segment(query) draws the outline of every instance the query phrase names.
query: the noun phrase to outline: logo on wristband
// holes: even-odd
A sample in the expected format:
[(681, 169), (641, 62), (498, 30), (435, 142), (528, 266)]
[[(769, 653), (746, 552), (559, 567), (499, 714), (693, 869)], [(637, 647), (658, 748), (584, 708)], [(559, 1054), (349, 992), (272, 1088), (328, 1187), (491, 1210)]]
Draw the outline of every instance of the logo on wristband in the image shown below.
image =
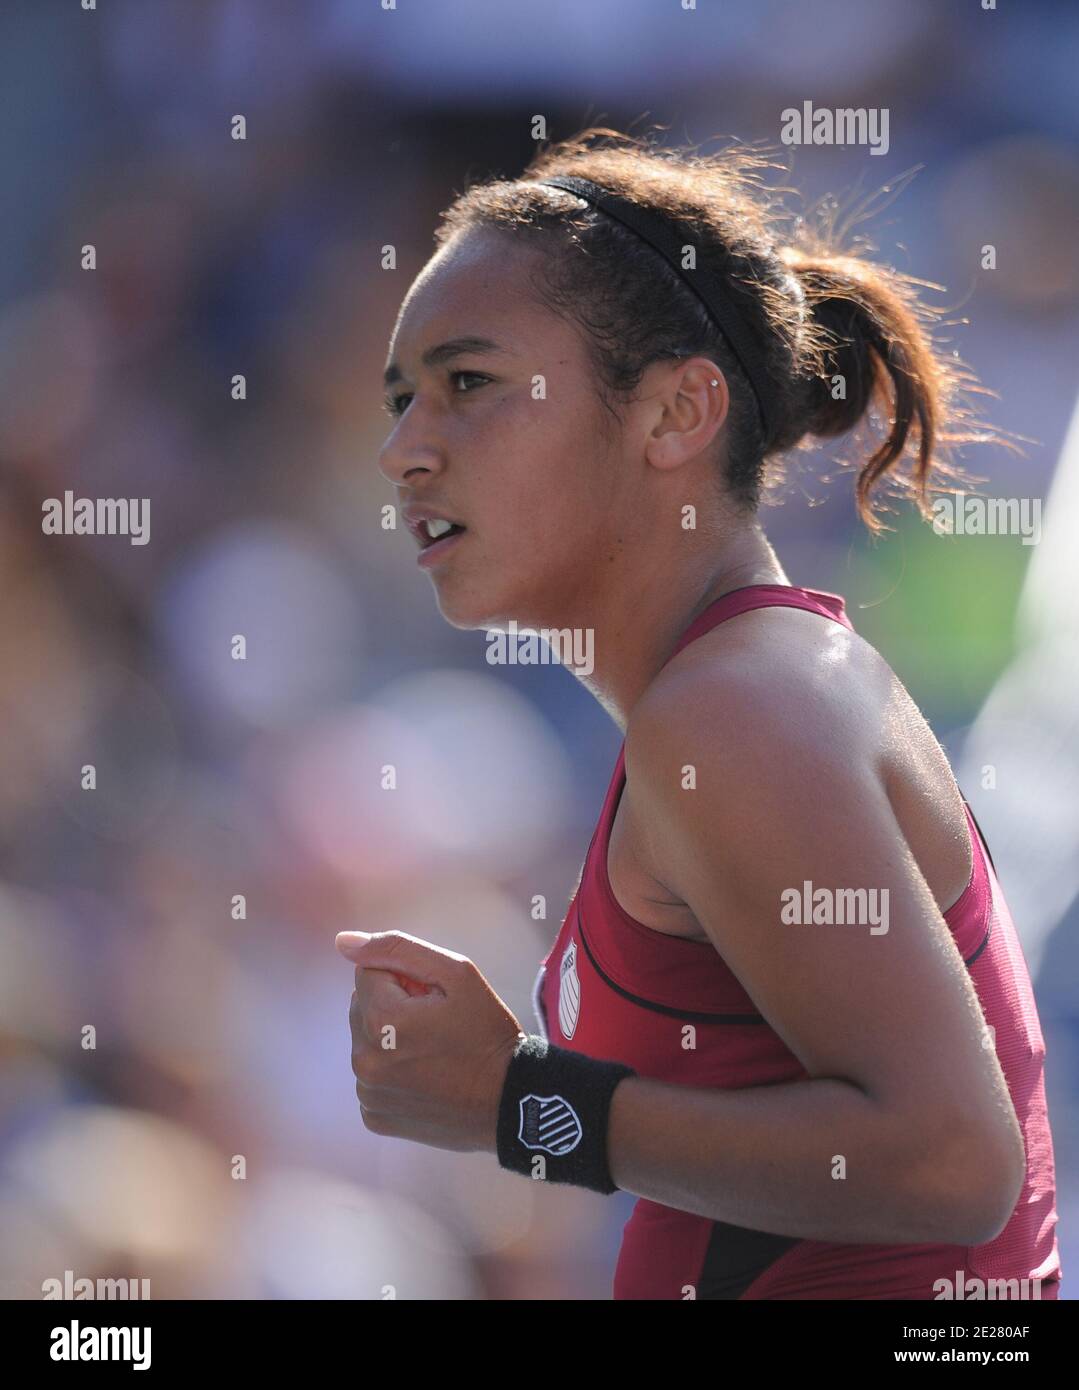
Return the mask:
[(573, 1150), (580, 1142), (583, 1132), (580, 1120), (572, 1106), (561, 1096), (539, 1096), (531, 1093), (520, 1099), (520, 1124), (518, 1138), (527, 1148), (545, 1151), (555, 1156), (561, 1156)]

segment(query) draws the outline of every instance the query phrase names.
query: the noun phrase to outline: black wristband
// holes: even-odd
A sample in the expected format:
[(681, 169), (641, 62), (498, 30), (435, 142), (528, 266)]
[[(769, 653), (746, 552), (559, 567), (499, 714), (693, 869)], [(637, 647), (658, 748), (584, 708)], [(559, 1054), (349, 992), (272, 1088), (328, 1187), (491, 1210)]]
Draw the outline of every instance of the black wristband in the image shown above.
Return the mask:
[(601, 1061), (554, 1046), (536, 1034), (520, 1039), (508, 1068), (499, 1107), (497, 1130), (497, 1155), (501, 1167), (530, 1176), (537, 1176), (536, 1155), (543, 1156), (542, 1175), (547, 1181), (582, 1186), (608, 1195), (618, 1190), (611, 1178), (607, 1160), (607, 1132), (610, 1106), (615, 1087), (636, 1071), (619, 1063)]

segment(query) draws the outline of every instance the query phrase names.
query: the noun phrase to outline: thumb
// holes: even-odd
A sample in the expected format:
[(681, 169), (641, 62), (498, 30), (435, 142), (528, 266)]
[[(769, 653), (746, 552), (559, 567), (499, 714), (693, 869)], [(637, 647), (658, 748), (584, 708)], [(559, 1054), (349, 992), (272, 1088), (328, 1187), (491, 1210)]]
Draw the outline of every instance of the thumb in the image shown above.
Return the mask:
[(371, 934), (361, 931), (342, 931), (335, 936), (335, 947), (342, 955), (351, 960), (355, 959), (355, 955), (358, 948), (371, 940)]
[(337, 949), (358, 967), (398, 972), (426, 985), (436, 985), (445, 992), (451, 978), (458, 978), (458, 966), (467, 958), (398, 930), (379, 933), (341, 932), (336, 939)]
[[(371, 934), (360, 931), (347, 931), (336, 934), (335, 945), (339, 952), (348, 959), (358, 963), (357, 953), (359, 948), (371, 940)], [(398, 985), (411, 997), (429, 993), (428, 987), (412, 979), (405, 974), (398, 971), (391, 971), (393, 977)], [(371, 962), (364, 961), (364, 968), (375, 968)]]

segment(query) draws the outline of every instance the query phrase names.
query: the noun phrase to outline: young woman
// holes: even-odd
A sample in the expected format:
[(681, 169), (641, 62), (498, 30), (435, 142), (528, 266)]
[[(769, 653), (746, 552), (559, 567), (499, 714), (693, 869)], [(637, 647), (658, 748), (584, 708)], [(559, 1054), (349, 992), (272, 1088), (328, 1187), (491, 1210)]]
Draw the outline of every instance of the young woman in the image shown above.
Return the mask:
[(540, 1033), (528, 1035), (469, 960), (403, 933), (341, 933), (337, 946), (358, 967), (350, 1017), (357, 1092), (368, 1129), (448, 1149), (493, 1151), (503, 1166), (539, 1179), (638, 1194), (615, 1271), (615, 1298), (967, 1298), (989, 1279), (1021, 1281), (989, 1296), (1055, 1297), (1059, 1275), (1052, 1148), (1043, 1083), (1044, 1044), (1023, 955), (989, 857), (936, 739), (887, 663), (852, 631), (841, 597), (792, 586), (759, 526), (757, 501), (779, 458), (806, 438), (838, 436), (879, 415), (881, 436), (857, 475), (857, 506), (873, 529), (880, 482), (901, 478), (924, 513), (934, 478), (950, 476), (940, 447), (974, 437), (958, 406), (961, 375), (936, 349), (909, 280), (788, 228), (760, 182), (760, 157), (739, 149), (703, 159), (597, 129), (543, 151), (519, 180), (473, 186), (444, 213), (437, 251), (409, 290), (394, 331), (386, 377), (394, 427), (381, 456), (446, 620), (458, 628), (592, 629), (595, 667), (581, 677), (625, 735), (576, 894), (535, 988)]

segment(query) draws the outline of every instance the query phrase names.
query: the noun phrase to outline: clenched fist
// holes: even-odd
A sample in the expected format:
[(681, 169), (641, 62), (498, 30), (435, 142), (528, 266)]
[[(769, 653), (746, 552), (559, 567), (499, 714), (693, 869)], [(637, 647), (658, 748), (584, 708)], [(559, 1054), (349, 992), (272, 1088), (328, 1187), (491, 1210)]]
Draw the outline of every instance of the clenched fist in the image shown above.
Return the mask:
[(509, 1062), (522, 1031), (517, 1020), (470, 959), (404, 933), (392, 931), (383, 933), (343, 932), (336, 937), (336, 948), (355, 965), (355, 985), (349, 1014), (352, 1039), (352, 1066), (364, 1124), (373, 1133), (403, 1138), (448, 1150), (495, 1152), (498, 1106)]

